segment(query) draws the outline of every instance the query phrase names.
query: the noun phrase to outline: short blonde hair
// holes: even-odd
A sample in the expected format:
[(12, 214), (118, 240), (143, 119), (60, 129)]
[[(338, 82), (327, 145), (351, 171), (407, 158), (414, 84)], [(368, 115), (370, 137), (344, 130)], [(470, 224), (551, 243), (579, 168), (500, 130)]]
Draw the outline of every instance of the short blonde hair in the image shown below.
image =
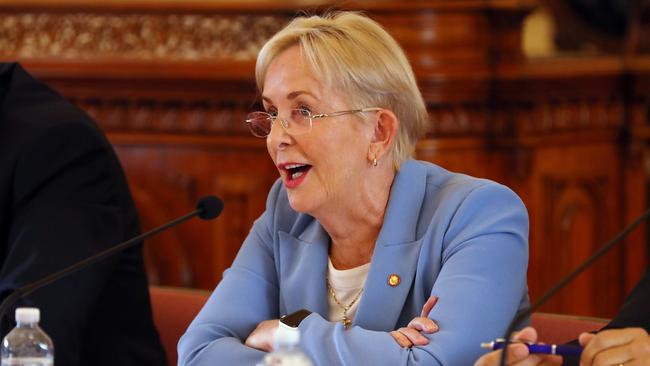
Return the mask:
[(256, 80), (258, 88), (262, 93), (267, 70), (273, 60), (281, 53), (292, 46), (299, 45), (316, 75), (323, 75), (323, 81), (327, 87), (345, 91), (352, 104), (350, 108), (379, 107), (391, 110), (399, 119), (399, 128), (393, 143), (393, 164), (396, 170), (404, 160), (413, 156), (416, 142), (428, 129), (428, 115), (424, 101), (418, 88), (412, 68), (404, 52), (395, 40), (376, 22), (367, 17), (354, 12), (337, 12), (322, 16), (299, 17), (290, 22), (286, 27), (272, 37), (260, 50), (256, 65)]

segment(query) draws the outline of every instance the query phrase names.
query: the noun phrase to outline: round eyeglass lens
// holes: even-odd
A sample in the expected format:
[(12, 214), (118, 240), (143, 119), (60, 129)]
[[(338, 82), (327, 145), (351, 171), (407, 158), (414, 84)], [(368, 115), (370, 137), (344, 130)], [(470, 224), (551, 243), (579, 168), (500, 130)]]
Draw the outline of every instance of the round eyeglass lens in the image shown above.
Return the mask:
[(311, 114), (308, 110), (302, 109), (295, 109), (291, 111), (291, 116), (289, 129), (295, 134), (306, 133), (311, 129)]
[(254, 112), (247, 115), (246, 121), (252, 134), (258, 137), (266, 137), (270, 133), (272, 122), (272, 120), (269, 114), (262, 112)]

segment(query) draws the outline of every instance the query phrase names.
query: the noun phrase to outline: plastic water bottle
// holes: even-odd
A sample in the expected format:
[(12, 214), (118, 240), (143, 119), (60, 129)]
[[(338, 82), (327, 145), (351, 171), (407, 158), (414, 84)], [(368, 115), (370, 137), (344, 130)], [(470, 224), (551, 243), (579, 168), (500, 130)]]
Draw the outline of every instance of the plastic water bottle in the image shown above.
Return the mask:
[(282, 326), (280, 326), (276, 332), (274, 338), (274, 344), (273, 351), (265, 356), (263, 365), (268, 366), (313, 366), (314, 364), (304, 352), (299, 348), (300, 334), (299, 329), (288, 329)]
[(17, 325), (4, 339), (0, 350), (1, 366), (52, 366), (54, 359), (54, 349), (53, 344), (49, 336), (39, 327), (40, 313), (39, 309), (35, 308), (16, 308), (15, 317)]

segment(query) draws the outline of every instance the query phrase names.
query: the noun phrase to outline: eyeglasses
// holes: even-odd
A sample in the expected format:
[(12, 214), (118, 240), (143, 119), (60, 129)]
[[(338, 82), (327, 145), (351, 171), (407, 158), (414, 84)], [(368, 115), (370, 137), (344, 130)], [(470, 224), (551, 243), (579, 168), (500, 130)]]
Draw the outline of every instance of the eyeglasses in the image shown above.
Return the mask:
[(253, 135), (257, 137), (264, 138), (268, 136), (275, 121), (279, 119), (282, 127), (291, 135), (297, 135), (309, 132), (312, 128), (313, 120), (328, 117), (334, 117), (348, 114), (369, 112), (382, 110), (382, 108), (376, 107), (369, 107), (365, 108), (312, 115), (310, 111), (305, 109), (292, 109), (288, 119), (278, 117), (277, 113), (270, 113), (258, 111), (248, 114), (245, 121)]

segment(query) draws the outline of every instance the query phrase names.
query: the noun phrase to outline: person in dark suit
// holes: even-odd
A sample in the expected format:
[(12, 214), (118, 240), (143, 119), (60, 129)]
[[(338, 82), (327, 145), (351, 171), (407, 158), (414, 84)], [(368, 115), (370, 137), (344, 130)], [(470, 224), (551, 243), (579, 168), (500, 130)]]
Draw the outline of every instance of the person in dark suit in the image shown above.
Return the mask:
[[(140, 230), (136, 211), (120, 164), (109, 143), (90, 117), (47, 86), (32, 77), (17, 63), (0, 63), (0, 301), (16, 289), (138, 234)], [(166, 366), (166, 358), (153, 322), (141, 246), (136, 246), (44, 287), (20, 300), (16, 306), (33, 306), (42, 309), (41, 325), (55, 343), (55, 366), (98, 365)], [(2, 337), (14, 326), (12, 311), (0, 320)]]

